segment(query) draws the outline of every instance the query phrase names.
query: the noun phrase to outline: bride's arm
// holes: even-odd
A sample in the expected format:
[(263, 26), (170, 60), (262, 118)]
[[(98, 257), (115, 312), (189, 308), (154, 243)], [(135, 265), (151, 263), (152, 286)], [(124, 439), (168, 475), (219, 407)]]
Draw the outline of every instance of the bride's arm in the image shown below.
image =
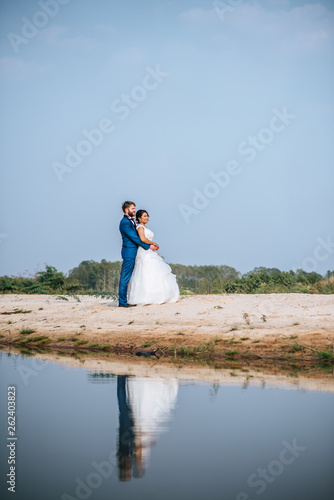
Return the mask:
[(138, 235), (140, 239), (143, 243), (152, 244), (153, 242), (145, 237), (144, 232), (144, 228), (141, 226), (137, 228)]
[(159, 247), (159, 245), (158, 245), (152, 241), (146, 238), (144, 234), (144, 227), (140, 226), (137, 228), (138, 235), (140, 239), (143, 243), (148, 243), (146, 244), (155, 245), (158, 249)]

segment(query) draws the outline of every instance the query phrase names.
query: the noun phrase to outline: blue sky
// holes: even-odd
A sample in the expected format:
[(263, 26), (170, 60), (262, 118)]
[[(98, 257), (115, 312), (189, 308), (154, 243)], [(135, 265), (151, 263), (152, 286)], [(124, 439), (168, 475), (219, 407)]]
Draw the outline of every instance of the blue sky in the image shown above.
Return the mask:
[(258, 266), (324, 272), (334, 269), (333, 180), (333, 55), (334, 7), (332, 1), (224, 1), (94, 0), (2, 0), (0, 9), (1, 131), (3, 140), (0, 157), (1, 169), (0, 274), (34, 273), (48, 263), (66, 272), (84, 260), (120, 260), (120, 237), (118, 228), (123, 200), (130, 199), (150, 213), (150, 226), (167, 262), (193, 265), (226, 264), (244, 273)]

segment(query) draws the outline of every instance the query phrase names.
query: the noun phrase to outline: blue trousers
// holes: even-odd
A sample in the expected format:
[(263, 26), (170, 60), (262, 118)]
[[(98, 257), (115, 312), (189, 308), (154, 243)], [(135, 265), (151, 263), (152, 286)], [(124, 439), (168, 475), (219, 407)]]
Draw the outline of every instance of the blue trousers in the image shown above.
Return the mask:
[(123, 306), (127, 305), (127, 292), (128, 284), (130, 280), (134, 268), (135, 262), (135, 257), (133, 258), (124, 258), (123, 260), (120, 277), (119, 288), (119, 306)]
[(117, 376), (117, 394), (119, 413), (119, 446), (118, 453), (120, 457), (124, 457), (132, 455), (134, 448), (134, 425), (132, 413), (127, 394), (126, 387), (126, 383), (129, 376)]

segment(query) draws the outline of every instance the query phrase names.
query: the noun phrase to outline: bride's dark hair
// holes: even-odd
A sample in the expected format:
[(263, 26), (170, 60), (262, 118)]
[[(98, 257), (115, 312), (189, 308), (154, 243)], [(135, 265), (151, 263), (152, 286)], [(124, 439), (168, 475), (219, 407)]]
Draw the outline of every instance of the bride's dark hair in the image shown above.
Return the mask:
[(139, 220), (145, 212), (148, 216), (149, 216), (148, 212), (145, 210), (141, 209), (137, 211), (136, 214), (136, 219), (138, 223), (139, 221)]

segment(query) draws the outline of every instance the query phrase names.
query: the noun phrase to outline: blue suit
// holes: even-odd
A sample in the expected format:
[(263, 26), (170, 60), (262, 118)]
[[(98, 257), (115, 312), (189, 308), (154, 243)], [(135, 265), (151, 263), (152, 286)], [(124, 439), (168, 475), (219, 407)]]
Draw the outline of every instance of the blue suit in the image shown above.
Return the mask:
[(121, 253), (123, 261), (121, 271), (119, 286), (119, 306), (127, 306), (127, 288), (134, 268), (136, 255), (137, 255), (138, 246), (140, 246), (146, 250), (150, 249), (150, 245), (142, 242), (139, 237), (135, 228), (131, 221), (125, 216), (121, 220), (119, 227), (122, 237), (122, 251)]

